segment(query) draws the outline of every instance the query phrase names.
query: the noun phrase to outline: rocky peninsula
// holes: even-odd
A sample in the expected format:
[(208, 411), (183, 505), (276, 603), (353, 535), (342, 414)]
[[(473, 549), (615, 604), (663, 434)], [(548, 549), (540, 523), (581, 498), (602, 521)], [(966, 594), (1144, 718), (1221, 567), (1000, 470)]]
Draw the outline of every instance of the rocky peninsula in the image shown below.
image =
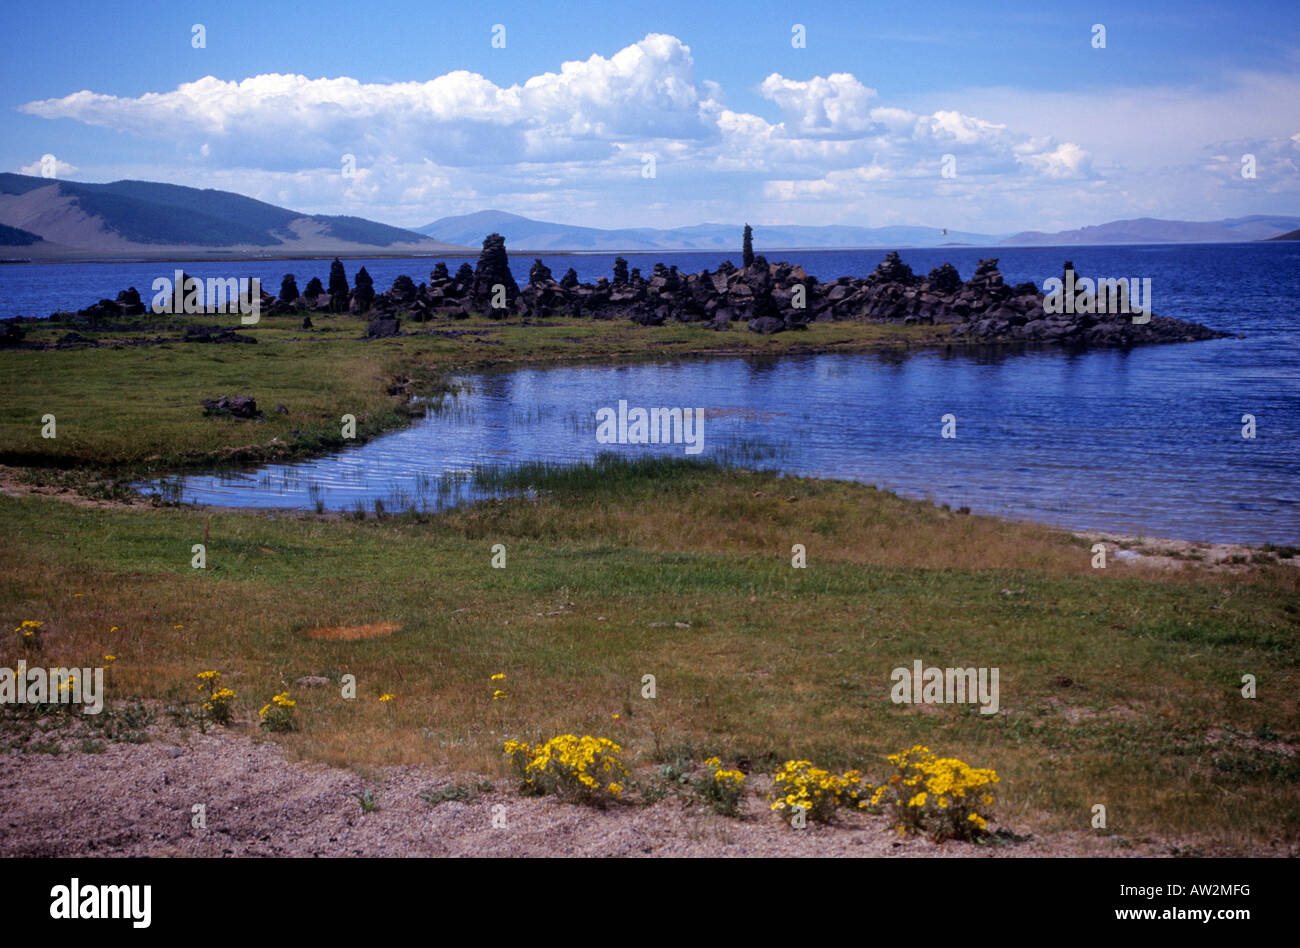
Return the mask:
[[(1134, 316), (1084, 299), (1058, 313), (1032, 281), (1008, 286), (997, 268), (997, 258), (983, 258), (965, 281), (950, 262), (932, 269), (925, 277), (915, 273), (893, 250), (867, 278), (843, 277), (823, 283), (800, 266), (786, 262), (770, 263), (746, 247), (742, 267), (725, 260), (716, 270), (682, 274), (676, 265), (655, 264), (648, 278), (621, 257), (616, 258), (611, 277), (583, 284), (572, 267), (558, 279), (540, 258), (530, 268), (528, 282), (520, 287), (511, 272), (504, 237), (494, 233), (485, 238), (476, 266), (464, 262), (454, 274), (440, 261), (421, 284), (402, 274), (387, 291), (377, 293), (363, 266), (349, 287), (338, 259), (332, 266), (328, 289), (314, 277), (301, 294), (292, 275), (286, 275), (278, 297), (262, 290), (261, 313), (277, 316), (302, 315), (305, 328), (311, 328), (311, 315), (345, 312), (368, 318), (367, 338), (402, 335), (402, 324), (464, 318), (474, 313), (535, 323), (558, 318), (606, 320), (627, 319), (644, 326), (685, 323), (716, 331), (742, 329), (761, 334), (803, 330), (815, 322), (844, 320), (907, 325), (948, 325), (954, 341), (1001, 341), (1104, 347), (1203, 340), (1227, 335), (1196, 323), (1160, 315)], [(76, 327), (149, 312), (138, 290), (131, 288), (73, 314), (54, 314), (75, 328), (69, 343), (77, 345)], [(217, 327), (198, 327), (193, 341), (253, 341)], [(21, 326), (11, 320), (0, 336), (9, 345), (21, 344)], [(1066, 261), (1062, 283), (1071, 289), (1082, 279)], [(1104, 294), (1096, 293), (1093, 302), (1104, 303)]]

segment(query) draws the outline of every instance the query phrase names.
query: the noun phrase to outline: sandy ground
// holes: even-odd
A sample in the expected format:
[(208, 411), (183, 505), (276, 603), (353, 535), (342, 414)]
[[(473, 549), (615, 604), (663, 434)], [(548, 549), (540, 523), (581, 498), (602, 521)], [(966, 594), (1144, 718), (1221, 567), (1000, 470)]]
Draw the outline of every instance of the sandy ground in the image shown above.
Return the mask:
[[(1165, 570), (1179, 570), (1195, 566), (1215, 572), (1250, 569), (1252, 555), (1263, 552), (1262, 547), (1231, 543), (1219, 543), (1096, 532), (1081, 532), (1074, 534), (1092, 543), (1102, 542), (1107, 549), (1107, 565), (1150, 567)], [(1300, 556), (1286, 558), (1272, 557), (1272, 562), (1300, 567)]]
[[(1022, 827), (1003, 827), (1030, 838), (994, 847), (896, 838), (886, 817), (852, 813), (835, 825), (792, 829), (768, 811), (758, 795), (748, 796), (742, 820), (729, 819), (669, 797), (651, 806), (625, 805), (602, 810), (519, 795), (512, 781), (493, 774), (495, 789), (468, 802), (452, 801), (430, 806), (418, 796), (424, 789), (476, 783), (482, 776), (450, 775), (428, 767), (389, 767), (369, 775), (285, 759), (276, 743), (220, 729), (205, 734), (154, 724), (148, 744), (109, 744), (103, 753), (0, 753), (0, 857), (93, 856), (764, 856), (873, 856), (936, 857), (1218, 855), (1214, 848), (1150, 839), (1118, 845), (1116, 838), (1085, 833), (1032, 836)], [(363, 814), (357, 794), (371, 792), (378, 808)], [(204, 805), (205, 828), (191, 826), (196, 803)], [(1289, 855), (1279, 850), (1254, 855)]]

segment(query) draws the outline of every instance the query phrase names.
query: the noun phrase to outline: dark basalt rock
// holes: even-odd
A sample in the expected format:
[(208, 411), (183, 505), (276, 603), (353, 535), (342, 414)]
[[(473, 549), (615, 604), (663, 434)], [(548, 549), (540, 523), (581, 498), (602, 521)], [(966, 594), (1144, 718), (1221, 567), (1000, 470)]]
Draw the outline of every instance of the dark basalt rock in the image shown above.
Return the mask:
[(364, 339), (388, 338), (400, 335), (400, 322), (397, 318), (386, 317), (372, 320), (368, 323)]
[(134, 286), (118, 293), (115, 301), (123, 316), (131, 316), (142, 315), (146, 312), (146, 308), (141, 299), (139, 293)]
[(70, 331), (59, 338), (56, 343), (56, 348), (85, 348), (96, 347), (98, 344), (94, 339), (86, 337), (75, 331)]
[(544, 284), (550, 282), (554, 282), (551, 270), (545, 265), (541, 259), (535, 258), (534, 262), (530, 269), (529, 276), (529, 284)]
[(748, 326), (749, 330), (761, 334), (772, 334), (787, 330), (786, 322), (782, 319), (770, 316), (764, 316), (748, 320)]
[(2, 331), (0, 329), (0, 348), (13, 348), (23, 345), (26, 331), (17, 320), (6, 320)]
[(204, 414), (208, 416), (227, 417), (242, 419), (251, 419), (261, 417), (262, 413), (257, 407), (253, 396), (224, 396), (214, 399), (203, 399)]
[(906, 286), (921, 282), (920, 278), (915, 275), (909, 266), (902, 262), (897, 251), (890, 251), (885, 259), (867, 279), (867, 285), (874, 285), (882, 283), (891, 283)]
[(476, 306), (485, 312), (491, 311), (495, 285), (502, 285), (505, 289), (505, 310), (512, 309), (519, 294), (519, 289), (509, 267), (504, 237), (494, 233), (485, 238), (480, 256), (473, 275), (472, 299)]
[(388, 292), (389, 297), (400, 304), (408, 303), (415, 299), (417, 291), (415, 284), (409, 276), (399, 275), (394, 281), (392, 288)]
[(949, 294), (956, 293), (962, 286), (962, 281), (958, 272), (950, 263), (945, 263), (931, 270), (926, 281), (927, 288), (934, 293), (943, 294)]
[(253, 336), (236, 332), (232, 329), (216, 326), (194, 326), (186, 329), (182, 337), (182, 342), (211, 343), (257, 343), (258, 339)]

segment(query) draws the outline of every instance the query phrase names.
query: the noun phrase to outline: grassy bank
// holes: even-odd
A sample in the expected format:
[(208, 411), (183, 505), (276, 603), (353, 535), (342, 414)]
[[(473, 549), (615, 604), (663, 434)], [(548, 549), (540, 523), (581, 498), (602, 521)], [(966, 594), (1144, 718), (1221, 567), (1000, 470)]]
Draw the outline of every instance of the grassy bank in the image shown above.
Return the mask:
[[(302, 330), (298, 319), (266, 317), (252, 327), (241, 326), (236, 316), (137, 320), (82, 334), (101, 343), (99, 348), (0, 351), (0, 383), (7, 394), (0, 404), (0, 463), (53, 469), (86, 468), (127, 475), (209, 467), (213, 464), (281, 460), (343, 446), (341, 416), (351, 413), (357, 420), (357, 441), (406, 423), (410, 395), (436, 395), (448, 374), (496, 366), (682, 357), (702, 354), (771, 355), (796, 352), (889, 350), (937, 344), (941, 336), (935, 327), (880, 326), (852, 323), (816, 324), (805, 332), (760, 336), (742, 329), (717, 333), (695, 325), (641, 327), (625, 321), (559, 320), (534, 325), (479, 319), (402, 324), (413, 336), (363, 341), (364, 319), (316, 315), (314, 330)], [(235, 394), (252, 395), (265, 416), (253, 422), (204, 417), (201, 400)], [(182, 342), (181, 334), (196, 322), (229, 327), (259, 340), (257, 344)], [(69, 327), (49, 324), (29, 333), (30, 342), (54, 342)], [(42, 417), (55, 415), (56, 438), (42, 438)], [(163, 343), (132, 347), (128, 340), (162, 336)]]
[[(1295, 747), (1300, 729), (1299, 571), (1285, 566), (1151, 573), (1117, 564), (1094, 571), (1087, 545), (1049, 529), (954, 513), (858, 485), (785, 478), (673, 461), (529, 474), (538, 497), (486, 503), (437, 515), (358, 520), (179, 509), (88, 509), (41, 498), (0, 498), (0, 610), (11, 629), (24, 619), (43, 620), (40, 652), (25, 651), (17, 634), (0, 636), (0, 663), (98, 665), (110, 653), (109, 698), (138, 695), (173, 703), (192, 694), (196, 672), (216, 668), (235, 691), (239, 727), (249, 729), (269, 696), (288, 689), (296, 700), (302, 731), (278, 737), (294, 754), (346, 766), (431, 762), (498, 773), (502, 737), (544, 738), (559, 733), (593, 733), (617, 739), (639, 763), (749, 758), (760, 771), (793, 756), (882, 774), (882, 755), (919, 743), (1000, 772), (1002, 817), (1017, 829), (1088, 829), (1093, 804), (1107, 805), (1110, 832), (1125, 840), (1159, 833), (1247, 848), (1300, 834)], [(973, 706), (892, 704), (889, 672), (918, 658), (929, 665), (999, 667), (1002, 712), (983, 716)], [(356, 641), (315, 639), (309, 628), (395, 622), (396, 632)], [(191, 569), (190, 547), (207, 536), (208, 570)], [(358, 698), (343, 700), (337, 681), (355, 674)], [(331, 678), (328, 688), (295, 687), (304, 674)], [(1241, 697), (1241, 675), (1258, 679), (1258, 698)], [(790, 566), (795, 543), (807, 547), (807, 569)], [(640, 697), (645, 674), (657, 677), (657, 697)], [(492, 546), (506, 545), (506, 568), (492, 568)]]

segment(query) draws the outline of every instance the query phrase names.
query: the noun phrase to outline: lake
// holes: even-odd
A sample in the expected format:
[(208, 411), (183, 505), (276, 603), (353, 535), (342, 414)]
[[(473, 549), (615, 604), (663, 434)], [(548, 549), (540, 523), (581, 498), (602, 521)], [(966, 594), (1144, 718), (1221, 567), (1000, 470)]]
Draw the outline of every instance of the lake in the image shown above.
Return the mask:
[[(906, 355), (823, 355), (760, 359), (683, 360), (652, 365), (534, 368), (466, 377), (464, 392), (408, 428), (329, 457), (242, 473), (185, 477), (179, 488), (183, 500), (232, 506), (349, 509), (381, 501), (388, 510), (446, 505), (481, 495), (468, 475), (476, 465), (587, 460), (601, 451), (684, 453), (683, 445), (606, 445), (597, 442), (596, 412), (625, 400), (629, 406), (704, 408), (703, 456), (798, 474), (855, 480), (973, 510), (1085, 529), (1229, 542), (1300, 542), (1300, 346), (1296, 302), (1300, 297), (1300, 245), (1259, 244), (1010, 249), (943, 248), (901, 252), (917, 273), (949, 260), (968, 278), (978, 257), (998, 256), (1005, 280), (1041, 283), (1070, 258), (1082, 275), (1151, 278), (1155, 312), (1192, 320), (1245, 337), (1128, 350), (919, 352)], [(0, 266), (0, 296), (27, 299), (36, 311), (83, 305), (132, 283), (142, 290), (172, 264), (79, 264)], [(821, 279), (869, 273), (883, 257), (882, 250), (770, 254), (802, 264)], [(239, 275), (267, 273), (268, 289), (277, 290), (280, 273), (327, 276), (326, 260), (240, 264)], [(401, 272), (424, 278), (433, 260), (347, 261), (350, 277), (363, 261), (380, 289)], [(722, 254), (625, 254), (645, 274), (659, 258), (686, 271), (717, 267)], [(585, 281), (610, 272), (613, 254), (545, 258), (557, 276), (572, 265)], [(234, 275), (229, 266), (186, 263), (191, 275)], [(516, 254), (511, 263), (522, 283), (533, 257)], [(955, 415), (955, 438), (941, 438), (941, 416)], [(1254, 415), (1257, 437), (1241, 437), (1245, 414)]]

